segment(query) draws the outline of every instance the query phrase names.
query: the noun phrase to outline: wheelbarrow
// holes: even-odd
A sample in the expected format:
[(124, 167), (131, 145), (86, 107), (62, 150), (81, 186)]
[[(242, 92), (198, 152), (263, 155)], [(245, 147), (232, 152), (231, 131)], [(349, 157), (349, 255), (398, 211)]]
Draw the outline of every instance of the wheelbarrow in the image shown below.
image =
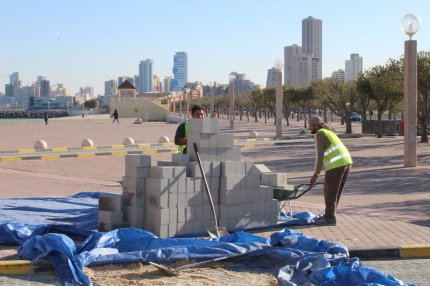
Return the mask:
[[(290, 219), (292, 219), (292, 210), (291, 201), (299, 198), (305, 194), (313, 188), (310, 184), (302, 184), (294, 186), (293, 190), (289, 190), (276, 188), (273, 189), (273, 198), (279, 201), (280, 202), (284, 202), (280, 207), (279, 211), (281, 212), (282, 211), (286, 217), (288, 217), (283, 208), (284, 208), (285, 204), (288, 203), (290, 211)], [(316, 182), (315, 186), (320, 184), (324, 184), (324, 182)], [(308, 188), (304, 190), (304, 186), (308, 186)]]

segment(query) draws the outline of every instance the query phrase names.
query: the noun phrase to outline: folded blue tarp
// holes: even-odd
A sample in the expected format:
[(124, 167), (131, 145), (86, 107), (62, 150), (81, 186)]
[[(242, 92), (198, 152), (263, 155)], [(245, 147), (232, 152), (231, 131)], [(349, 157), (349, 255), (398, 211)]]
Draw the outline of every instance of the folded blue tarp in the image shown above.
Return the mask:
[[(247, 256), (234, 259), (233, 262), (244, 264), (243, 271), (250, 267), (276, 269), (278, 281), (284, 285), (410, 285), (375, 269), (363, 266), (358, 258), (348, 259), (348, 249), (341, 243), (334, 243), (307, 237), (296, 231), (289, 229), (274, 233), (269, 239), (239, 231), (231, 235), (217, 239), (185, 238), (159, 238), (146, 231), (130, 228), (116, 230), (104, 233), (97, 233), (98, 193), (82, 193), (66, 198), (46, 198), (12, 199), (0, 200), (0, 244), (22, 245), (17, 254), (23, 259), (50, 259), (55, 267), (63, 283), (69, 285), (93, 285), (83, 271), (83, 267), (110, 264), (117, 264), (138, 262), (145, 263), (149, 261), (168, 265), (179, 260), (190, 259), (201, 261), (256, 250)], [(314, 215), (310, 213), (293, 214), (293, 220), (287, 220), (285, 224), (313, 224)], [(81, 244), (75, 245), (72, 238), (86, 240)]]

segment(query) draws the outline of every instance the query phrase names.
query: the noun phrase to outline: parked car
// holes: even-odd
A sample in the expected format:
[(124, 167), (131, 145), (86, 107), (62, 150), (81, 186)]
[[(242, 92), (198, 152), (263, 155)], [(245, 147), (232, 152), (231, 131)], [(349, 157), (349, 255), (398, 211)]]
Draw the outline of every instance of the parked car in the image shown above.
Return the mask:
[(352, 121), (360, 121), (361, 123), (361, 115), (357, 114), (359, 113), (353, 112), (352, 111), (351, 120)]

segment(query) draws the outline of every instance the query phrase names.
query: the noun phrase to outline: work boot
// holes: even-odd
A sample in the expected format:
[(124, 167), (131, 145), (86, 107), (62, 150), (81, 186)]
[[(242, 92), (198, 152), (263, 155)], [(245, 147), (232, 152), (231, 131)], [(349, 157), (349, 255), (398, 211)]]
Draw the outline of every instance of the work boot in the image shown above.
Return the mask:
[(325, 215), (320, 217), (314, 220), (316, 225), (322, 225), (320, 226), (327, 225), (331, 225), (335, 226), (336, 224), (336, 217), (330, 218), (326, 218)]

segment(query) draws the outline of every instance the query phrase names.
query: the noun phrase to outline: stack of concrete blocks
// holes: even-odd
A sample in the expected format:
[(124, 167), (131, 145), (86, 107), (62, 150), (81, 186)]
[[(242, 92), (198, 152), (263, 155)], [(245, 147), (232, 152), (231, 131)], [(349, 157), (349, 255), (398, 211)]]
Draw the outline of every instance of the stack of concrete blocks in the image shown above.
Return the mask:
[(121, 195), (99, 195), (99, 209), (98, 213), (99, 227), (99, 231), (108, 231), (116, 229), (121, 228), (129, 227), (131, 225), (127, 222), (124, 222), (123, 217), (123, 204)]
[(219, 205), (218, 225), (223, 226), (230, 230), (256, 227), (260, 226), (276, 224), (278, 215), (278, 201), (273, 199), (273, 188), (269, 186), (260, 186), (261, 177), (260, 173), (256, 172), (253, 162), (249, 161), (241, 161), (241, 147), (234, 147), (234, 134), (226, 134), (218, 133), (218, 119), (203, 118), (205, 119), (189, 119), (189, 125), (187, 151), (189, 155), (189, 171), (191, 176), (200, 176), (200, 172), (196, 156), (194, 150), (193, 143), (196, 143), (199, 151), (200, 158), (203, 164), (211, 194), (218, 194), (218, 199), (213, 195), (214, 204)]

